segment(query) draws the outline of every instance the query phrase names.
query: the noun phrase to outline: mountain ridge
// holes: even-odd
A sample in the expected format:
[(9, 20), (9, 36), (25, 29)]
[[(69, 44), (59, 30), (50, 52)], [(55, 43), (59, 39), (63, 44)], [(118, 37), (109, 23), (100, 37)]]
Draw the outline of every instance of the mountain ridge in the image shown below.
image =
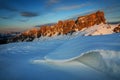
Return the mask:
[[(36, 38), (40, 38), (42, 36), (52, 37), (53, 36), (62, 35), (73, 34), (73, 32), (75, 32), (83, 30), (85, 28), (89, 28), (95, 25), (106, 24), (107, 24), (106, 21), (104, 14), (104, 12), (103, 11), (99, 11), (83, 16), (79, 16), (76, 20), (72, 20), (58, 21), (58, 23), (51, 25), (44, 25), (40, 26), (39, 30), (38, 28), (33, 28), (18, 35), (8, 41), (9, 42), (19, 42), (28, 41), (32, 41)], [(109, 25), (108, 27), (110, 27)]]

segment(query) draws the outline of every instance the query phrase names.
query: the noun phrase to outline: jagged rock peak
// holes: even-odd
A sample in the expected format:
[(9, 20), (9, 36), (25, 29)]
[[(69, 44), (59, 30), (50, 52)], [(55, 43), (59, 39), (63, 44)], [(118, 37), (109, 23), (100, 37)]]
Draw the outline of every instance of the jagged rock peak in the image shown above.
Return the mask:
[(59, 35), (64, 34), (62, 35), (70, 33), (72, 34), (74, 32), (79, 31), (84, 28), (89, 27), (96, 25), (98, 25), (102, 23), (106, 24), (104, 23), (106, 23), (104, 15), (104, 12), (102, 11), (97, 11), (97, 12), (83, 16), (78, 17), (77, 20), (72, 20), (58, 21), (59, 22), (53, 25), (49, 26), (46, 25), (42, 26), (38, 29), (35, 28), (22, 33), (20, 34), (22, 35), (17, 36), (11, 40), (14, 42), (17, 41), (31, 41), (35, 38), (37, 37), (38, 38), (42, 36), (47, 36), (51, 37), (52, 36)]

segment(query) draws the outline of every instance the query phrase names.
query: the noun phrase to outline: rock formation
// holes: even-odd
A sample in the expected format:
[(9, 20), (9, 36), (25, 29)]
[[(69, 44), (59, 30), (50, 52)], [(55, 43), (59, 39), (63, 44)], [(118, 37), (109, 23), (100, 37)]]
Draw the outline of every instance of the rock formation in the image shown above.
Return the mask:
[(104, 13), (101, 11), (96, 11), (98, 12), (94, 13), (84, 16), (78, 17), (78, 19), (76, 21), (72, 20), (58, 21), (58, 23), (52, 26), (44, 26), (40, 27), (39, 34), (37, 35), (46, 36), (51, 36), (63, 34), (66, 34), (70, 32), (79, 31), (84, 28), (87, 27), (88, 27), (92, 26), (96, 24), (97, 25), (103, 23), (105, 24), (105, 20)]
[(120, 31), (120, 24), (115, 28), (114, 29), (113, 31), (116, 33), (119, 33)]
[(98, 11), (96, 12), (88, 15), (82, 16), (77, 18), (77, 20), (72, 20), (58, 21), (59, 22), (51, 26), (45, 26), (45, 25), (40, 27), (40, 29), (35, 29), (35, 28), (25, 32), (21, 33), (22, 34), (17, 36), (11, 40), (11, 41), (15, 42), (13, 41), (31, 41), (35, 38), (37, 37), (38, 38), (42, 36), (47, 36), (49, 37), (57, 35), (61, 35), (61, 34), (65, 35), (69, 33), (73, 34), (71, 33), (78, 31), (79, 31), (84, 28), (93, 26), (94, 25), (98, 25), (102, 23), (106, 24), (104, 23), (106, 23), (105, 21), (104, 12), (100, 11)]
[(97, 12), (89, 15), (78, 17), (78, 19), (76, 21), (76, 28), (77, 26), (78, 30), (81, 30), (83, 28), (92, 26), (96, 24), (98, 25), (98, 24), (102, 23), (106, 24), (105, 23), (104, 13), (99, 11)]

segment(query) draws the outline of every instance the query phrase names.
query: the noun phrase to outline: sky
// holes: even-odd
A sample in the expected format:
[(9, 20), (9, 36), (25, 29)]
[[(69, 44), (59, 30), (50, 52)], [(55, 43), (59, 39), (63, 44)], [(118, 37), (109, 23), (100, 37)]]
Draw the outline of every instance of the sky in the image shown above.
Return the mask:
[(49, 23), (55, 23), (59, 21), (59, 20), (63, 20), (75, 18), (79, 16), (80, 16), (94, 12), (99, 10), (104, 11), (107, 22), (116, 23), (116, 22), (120, 22), (120, 0), (0, 0), (0, 32), (11, 31), (23, 31), (39, 25), (41, 25)]

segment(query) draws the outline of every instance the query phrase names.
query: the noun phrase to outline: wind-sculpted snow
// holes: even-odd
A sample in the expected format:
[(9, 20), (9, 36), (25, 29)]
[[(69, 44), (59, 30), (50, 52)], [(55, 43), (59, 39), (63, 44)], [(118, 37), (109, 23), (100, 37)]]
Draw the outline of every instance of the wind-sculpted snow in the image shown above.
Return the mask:
[(120, 33), (116, 34), (105, 35), (99, 36), (81, 36), (82, 32), (78, 32), (71, 36), (61, 36), (52, 38), (47, 37), (40, 40), (39, 41), (37, 40), (33, 42), (10, 43), (4, 45), (0, 45), (0, 80), (11, 80), (9, 79), (16, 80), (118, 80), (120, 79), (119, 74), (120, 76)]
[(88, 52), (81, 56), (73, 59), (70, 61), (75, 61), (80, 62), (93, 68), (97, 70), (105, 73), (112, 76), (120, 79), (119, 74), (120, 76), (120, 51), (118, 52), (119, 51), (104, 50), (94, 50), (96, 51), (92, 51)]
[(57, 49), (45, 56), (45, 59), (50, 60), (68, 60), (73, 58), (76, 57), (83, 55), (84, 53), (92, 50), (102, 50), (100, 49), (107, 50), (111, 50), (120, 51), (120, 34), (113, 34), (109, 35), (99, 36), (94, 36), (90, 37), (92, 36), (84, 37), (78, 37), (74, 39), (72, 39), (59, 47)]
[(82, 63), (96, 70), (104, 73), (108, 75), (113, 77), (116, 80), (120, 79), (119, 74), (120, 76), (120, 51), (106, 50), (94, 50), (92, 51), (86, 52), (83, 54), (79, 56), (71, 58), (72, 59), (62, 60), (50, 60), (46, 59), (42, 60), (33, 60), (34, 63), (51, 63), (55, 65), (63, 64), (67, 64), (72, 63), (70, 64), (77, 65), (73, 63), (75, 63), (80, 64), (78, 63)]
[(64, 44), (59, 47), (54, 51), (45, 56), (45, 60), (49, 62), (56, 62), (54, 63), (61, 62), (70, 62), (74, 61), (81, 62), (89, 66), (98, 70), (106, 73), (110, 75), (114, 76), (118, 78), (120, 74), (120, 61), (119, 63), (120, 59), (120, 34), (114, 34), (110, 35), (106, 35), (102, 36), (79, 37), (71, 40)]

